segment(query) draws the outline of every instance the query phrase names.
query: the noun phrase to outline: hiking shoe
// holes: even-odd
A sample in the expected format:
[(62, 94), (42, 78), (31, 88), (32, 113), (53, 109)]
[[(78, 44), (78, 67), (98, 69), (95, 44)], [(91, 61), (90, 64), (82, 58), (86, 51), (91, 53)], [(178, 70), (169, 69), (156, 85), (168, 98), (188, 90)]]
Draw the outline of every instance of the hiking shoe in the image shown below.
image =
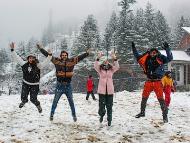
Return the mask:
[(22, 101), (19, 105), (19, 108), (22, 108), (23, 107), (25, 103), (23, 102)]
[(42, 113), (42, 109), (40, 105), (39, 105), (37, 106), (36, 106), (38, 110), (39, 113)]
[(53, 115), (50, 116), (50, 121), (53, 121)]
[(76, 122), (77, 121), (77, 117), (73, 117), (73, 121)]
[(99, 120), (100, 123), (104, 122), (103, 121), (103, 116), (101, 116)]
[(168, 119), (167, 114), (165, 115), (163, 115), (163, 121), (164, 123), (168, 123)]
[(108, 126), (111, 126), (111, 121), (108, 121)]
[(145, 117), (145, 113), (143, 112), (141, 112), (134, 117), (136, 118)]

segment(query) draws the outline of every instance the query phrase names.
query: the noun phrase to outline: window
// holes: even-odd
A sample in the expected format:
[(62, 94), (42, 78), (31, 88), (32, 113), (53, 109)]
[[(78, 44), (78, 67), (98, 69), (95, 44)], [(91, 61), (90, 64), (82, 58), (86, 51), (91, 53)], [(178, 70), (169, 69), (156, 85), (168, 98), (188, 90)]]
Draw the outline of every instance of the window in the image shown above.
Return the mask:
[(176, 78), (175, 77), (176, 81), (180, 81), (180, 66), (178, 64), (175, 68), (175, 72)]

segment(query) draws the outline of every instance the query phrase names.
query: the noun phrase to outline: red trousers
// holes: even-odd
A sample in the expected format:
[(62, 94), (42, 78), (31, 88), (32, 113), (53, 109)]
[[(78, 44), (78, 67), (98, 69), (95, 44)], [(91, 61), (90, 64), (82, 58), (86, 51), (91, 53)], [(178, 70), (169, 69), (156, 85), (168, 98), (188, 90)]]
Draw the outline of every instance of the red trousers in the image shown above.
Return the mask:
[(163, 99), (163, 89), (162, 82), (160, 81), (146, 81), (144, 87), (144, 89), (142, 94), (143, 98), (148, 98), (151, 92), (154, 91), (157, 97), (157, 99)]
[(169, 106), (171, 99), (170, 94), (171, 96), (171, 91), (172, 87), (171, 86), (168, 86), (164, 87), (165, 101), (166, 106), (169, 107)]

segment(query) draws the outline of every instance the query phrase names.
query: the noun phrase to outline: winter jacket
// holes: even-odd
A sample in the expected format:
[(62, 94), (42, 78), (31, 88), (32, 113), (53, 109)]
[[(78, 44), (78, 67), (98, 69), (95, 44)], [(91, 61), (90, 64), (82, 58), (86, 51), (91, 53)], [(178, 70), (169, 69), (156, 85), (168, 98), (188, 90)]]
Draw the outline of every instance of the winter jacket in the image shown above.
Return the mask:
[(164, 88), (167, 86), (173, 87), (173, 79), (169, 77), (168, 77), (165, 75), (162, 79), (162, 84)]
[(12, 51), (11, 53), (14, 60), (15, 61), (20, 65), (21, 65), (23, 73), (23, 82), (24, 82), (29, 85), (39, 85), (40, 77), (40, 70), (50, 61), (51, 57), (52, 56), (48, 56), (44, 61), (44, 62), (41, 63), (31, 64), (30, 63), (25, 61), (18, 55), (17, 54), (15, 51)]
[(93, 79), (92, 78), (88, 78), (87, 81), (86, 85), (87, 89), (88, 93), (89, 92), (93, 91), (94, 86)]
[[(57, 81), (61, 82), (65, 82), (70, 83), (71, 81), (71, 79), (73, 75), (73, 71), (74, 67), (77, 63), (85, 58), (90, 54), (87, 53), (85, 53), (76, 57), (70, 58), (69, 60), (69, 57), (66, 61), (62, 60), (59, 58), (52, 56), (51, 60), (53, 64), (54, 64), (56, 69), (56, 73)], [(48, 52), (45, 50), (41, 48), (40, 50), (42, 54), (46, 56), (46, 57), (48, 56)]]
[(154, 58), (150, 57), (150, 55), (149, 51), (141, 55), (138, 52), (135, 47), (132, 47), (132, 50), (134, 55), (137, 60), (137, 61), (143, 69), (145, 74), (146, 74), (148, 79), (161, 79), (163, 76), (165, 72), (164, 69), (164, 64), (169, 63), (171, 60), (172, 62), (173, 56), (171, 52), (170, 48), (167, 48), (166, 51), (167, 56), (162, 55), (159, 51), (158, 54), (155, 58), (154, 56)]
[(100, 69), (100, 66), (98, 61), (95, 61), (94, 67), (97, 72), (98, 72), (99, 76), (98, 90), (97, 92), (98, 94), (102, 94), (105, 95), (106, 93), (106, 88), (107, 90), (107, 94), (109, 95), (113, 95), (114, 93), (114, 88), (113, 81), (112, 77), (115, 72), (119, 69), (119, 65), (118, 61), (114, 61), (113, 67), (112, 68), (108, 70), (104, 70)]

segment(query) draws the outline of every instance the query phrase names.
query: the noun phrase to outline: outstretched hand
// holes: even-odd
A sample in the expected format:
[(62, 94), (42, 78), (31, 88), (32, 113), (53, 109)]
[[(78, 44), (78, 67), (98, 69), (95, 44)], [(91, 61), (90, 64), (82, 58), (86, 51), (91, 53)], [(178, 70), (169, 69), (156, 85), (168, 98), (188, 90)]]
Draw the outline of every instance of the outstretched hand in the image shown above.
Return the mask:
[(15, 48), (15, 43), (13, 41), (10, 45), (10, 48), (13, 49)]
[(100, 51), (101, 52), (98, 52), (97, 58), (100, 59), (103, 55), (104, 54)]
[(114, 51), (111, 51), (111, 56), (113, 60), (117, 59), (116, 55)]
[(165, 50), (169, 48), (169, 44), (166, 42), (164, 42), (162, 48), (163, 49)]
[(92, 48), (88, 48), (86, 51), (86, 53), (91, 54), (92, 52)]
[(36, 45), (38, 49), (41, 49), (42, 47), (43, 46), (39, 43), (36, 44)]

